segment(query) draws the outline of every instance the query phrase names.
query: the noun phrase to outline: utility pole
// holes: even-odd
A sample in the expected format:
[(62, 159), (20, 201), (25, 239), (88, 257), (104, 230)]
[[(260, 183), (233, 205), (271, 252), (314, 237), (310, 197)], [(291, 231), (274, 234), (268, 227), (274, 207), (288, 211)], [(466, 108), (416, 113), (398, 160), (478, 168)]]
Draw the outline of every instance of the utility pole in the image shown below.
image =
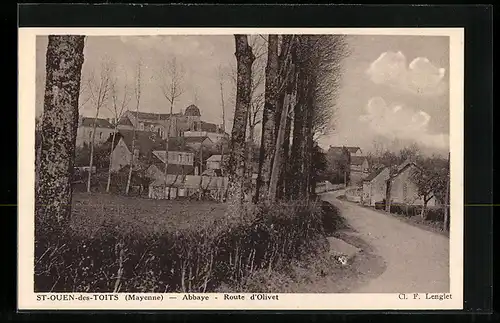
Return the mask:
[(450, 191), (449, 193), (450, 187), (450, 175), (451, 171), (450, 158), (450, 152), (448, 155), (448, 171), (446, 189), (445, 198), (443, 226), (443, 231), (447, 231), (448, 230), (449, 216), (448, 209), (449, 211), (449, 197)]

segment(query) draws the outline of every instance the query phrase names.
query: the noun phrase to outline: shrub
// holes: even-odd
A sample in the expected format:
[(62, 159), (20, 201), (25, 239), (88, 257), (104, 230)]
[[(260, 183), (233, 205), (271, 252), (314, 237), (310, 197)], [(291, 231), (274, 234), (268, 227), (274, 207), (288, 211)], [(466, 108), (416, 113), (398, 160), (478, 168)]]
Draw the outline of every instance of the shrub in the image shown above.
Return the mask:
[(193, 226), (173, 232), (123, 232), (115, 222), (105, 220), (99, 229), (88, 235), (82, 234), (70, 228), (65, 232), (58, 234), (44, 234), (44, 230), (37, 230), (35, 245), (35, 290), (59, 292), (110, 292), (114, 291), (139, 292), (204, 292), (213, 291), (222, 284), (234, 286), (252, 276), (257, 270), (271, 272), (290, 260), (313, 254), (320, 249), (319, 243), (324, 240), (324, 217), (318, 203), (281, 202), (273, 205), (258, 205), (243, 211), (241, 216), (218, 219), (208, 226)]

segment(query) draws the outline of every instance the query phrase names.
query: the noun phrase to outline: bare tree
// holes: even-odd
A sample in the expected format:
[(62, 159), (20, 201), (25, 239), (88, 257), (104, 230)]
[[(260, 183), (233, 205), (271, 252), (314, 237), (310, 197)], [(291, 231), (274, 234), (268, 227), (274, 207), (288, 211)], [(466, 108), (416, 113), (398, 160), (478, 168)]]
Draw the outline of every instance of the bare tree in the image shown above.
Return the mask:
[[(171, 134), (171, 130), (173, 115), (173, 110), (175, 103), (180, 96), (184, 93), (183, 84), (185, 72), (184, 67), (178, 63), (175, 56), (163, 64), (158, 75), (158, 84), (164, 97), (170, 104), (170, 114), (168, 120), (168, 125), (166, 130), (165, 147), (166, 156), (165, 157), (165, 165), (164, 174), (166, 179), (168, 172), (168, 162), (169, 142), (169, 138)], [(170, 188), (167, 196), (170, 198)]]
[(245, 162), (246, 158), (245, 153), (245, 136), (251, 100), (252, 65), (255, 59), (252, 49), (248, 43), (248, 39), (246, 35), (235, 35), (235, 44), (236, 50), (235, 54), (237, 61), (237, 81), (236, 102), (231, 140), (231, 145), (229, 167), (229, 183), (228, 196), (229, 200), (237, 205), (247, 198), (248, 191), (245, 187)]
[(100, 72), (97, 80), (93, 72), (87, 83), (87, 87), (89, 95), (95, 109), (95, 115), (92, 129), (90, 145), (90, 157), (87, 184), (87, 192), (90, 192), (91, 186), (91, 179), (93, 164), (94, 150), (97, 121), (101, 108), (107, 104), (112, 86), (114, 69), (114, 63), (108, 58), (104, 58), (100, 66)]
[(112, 108), (110, 109), (113, 116), (113, 127), (114, 125), (110, 150), (109, 162), (108, 177), (107, 181), (106, 192), (109, 192), (110, 188), (113, 158), (113, 151), (115, 147), (115, 143), (118, 125), (118, 122), (123, 115), (131, 99), (130, 92), (127, 83), (127, 77), (125, 73), (123, 90), (119, 93), (116, 77), (113, 81), (111, 88)]
[[(226, 123), (225, 116), (225, 110), (224, 89), (224, 75), (223, 70), (221, 65), (219, 65), (217, 70), (220, 88), (221, 104), (222, 128), (222, 132), (225, 137), (225, 121)], [(224, 142), (221, 141), (221, 146), (220, 144), (221, 152), (221, 172), (223, 167), (222, 168), (224, 157)]]
[(35, 210), (36, 230), (47, 228), (57, 231), (64, 228), (70, 219), (72, 195), (71, 184), (78, 123), (78, 105), (80, 89), (81, 71), (84, 60), (84, 42), (85, 36), (57, 36), (49, 35), (46, 57), (46, 80), (44, 102), (44, 110), (41, 128), (42, 128), (39, 176), (35, 195), (36, 206)]
[[(138, 116), (138, 110), (139, 112), (141, 94), (142, 86), (142, 61), (140, 58), (137, 63), (136, 68), (134, 90), (135, 98), (136, 102), (136, 116)], [(133, 129), (132, 150), (130, 160), (130, 164), (128, 176), (125, 193), (128, 195), (129, 193), (131, 183), (132, 173), (134, 166), (135, 147), (136, 139), (136, 126), (134, 124)]]

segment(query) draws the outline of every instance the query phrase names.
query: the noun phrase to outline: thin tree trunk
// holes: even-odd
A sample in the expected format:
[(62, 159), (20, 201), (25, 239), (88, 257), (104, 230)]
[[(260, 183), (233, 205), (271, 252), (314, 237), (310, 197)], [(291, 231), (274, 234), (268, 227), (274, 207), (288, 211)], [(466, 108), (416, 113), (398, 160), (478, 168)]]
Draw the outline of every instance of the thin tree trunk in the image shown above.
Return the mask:
[(262, 119), (262, 131), (259, 164), (259, 169), (257, 181), (256, 194), (257, 199), (262, 195), (268, 194), (269, 189), (269, 184), (271, 175), (272, 163), (276, 144), (275, 143), (276, 138), (275, 131), (276, 122), (275, 117), (277, 109), (279, 95), (278, 90), (278, 35), (268, 35), (268, 52), (267, 63), (265, 71), (265, 101)]
[(386, 183), (386, 198), (385, 207), (385, 211), (390, 213), (391, 203), (391, 198), (392, 182), (391, 178), (388, 179)]
[[(449, 193), (450, 187), (450, 169), (448, 172), (446, 187), (444, 203), (444, 210), (443, 227), (443, 231), (447, 231), (449, 227), (449, 201), (449, 197), (450, 191)], [(450, 167), (450, 153), (448, 156), (448, 167)]]
[[(165, 159), (165, 168), (164, 172), (165, 180), (165, 190), (167, 189), (167, 185), (168, 165), (168, 160), (169, 144), (169, 140), (171, 129), (172, 120), (173, 112), (173, 100), (172, 98), (170, 109), (170, 113), (168, 122), (167, 135), (166, 134), (165, 150), (166, 154)], [(170, 199), (170, 187), (167, 194), (167, 199)]]
[(92, 135), (90, 145), (90, 154), (89, 169), (87, 183), (87, 192), (90, 193), (91, 189), (91, 178), (93, 163), (94, 147), (95, 141), (96, 123), (98, 116), (100, 108), (99, 104), (96, 108), (96, 114), (94, 118), (92, 131)]
[(224, 150), (225, 130), (225, 108), (223, 90), (223, 86), (222, 81), (221, 79), (220, 86), (221, 101), (222, 113), (222, 124), (223, 140), (220, 141), (221, 145), (221, 175), (224, 176), (223, 168), (224, 158)]
[(244, 187), (245, 167), (245, 148), (246, 144), (245, 135), (247, 126), (248, 114), (250, 109), (251, 93), (251, 77), (252, 73), (251, 68), (255, 57), (253, 54), (252, 49), (248, 44), (248, 40), (246, 35), (235, 35), (235, 41), (237, 65), (237, 85), (236, 102), (231, 140), (231, 144), (229, 168), (229, 178), (228, 199), (238, 204), (244, 200), (246, 191)]
[(116, 137), (117, 128), (116, 125), (112, 136), (112, 141), (110, 150), (110, 154), (108, 172), (108, 177), (107, 181), (106, 192), (109, 192), (110, 190), (112, 166), (113, 159), (113, 155), (114, 145)]
[[(134, 125), (133, 129), (132, 150), (131, 154), (129, 171), (127, 181), (125, 194), (128, 195), (129, 193), (131, 183), (132, 173), (134, 165), (134, 156), (136, 136), (136, 125)], [(138, 103), (137, 101), (136, 112), (136, 116), (138, 116), (139, 101)]]
[(40, 229), (43, 224), (56, 231), (65, 227), (70, 219), (71, 211), (72, 191), (71, 187), (78, 121), (78, 105), (80, 89), (81, 70), (84, 59), (83, 53), (85, 36), (57, 36), (49, 35), (46, 57), (46, 82), (40, 148), (39, 179), (35, 199), (36, 205), (35, 209), (36, 229)]

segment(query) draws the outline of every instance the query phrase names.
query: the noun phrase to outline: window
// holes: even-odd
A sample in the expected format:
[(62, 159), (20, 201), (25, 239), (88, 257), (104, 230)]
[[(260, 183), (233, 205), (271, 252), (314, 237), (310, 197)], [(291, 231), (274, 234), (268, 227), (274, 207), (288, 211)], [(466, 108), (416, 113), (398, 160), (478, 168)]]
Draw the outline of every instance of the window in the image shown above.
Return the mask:
[(89, 135), (89, 139), (93, 138), (92, 137), (92, 132), (93, 134), (92, 130), (90, 130)]
[(99, 139), (102, 139), (102, 132), (100, 132), (99, 135)]

